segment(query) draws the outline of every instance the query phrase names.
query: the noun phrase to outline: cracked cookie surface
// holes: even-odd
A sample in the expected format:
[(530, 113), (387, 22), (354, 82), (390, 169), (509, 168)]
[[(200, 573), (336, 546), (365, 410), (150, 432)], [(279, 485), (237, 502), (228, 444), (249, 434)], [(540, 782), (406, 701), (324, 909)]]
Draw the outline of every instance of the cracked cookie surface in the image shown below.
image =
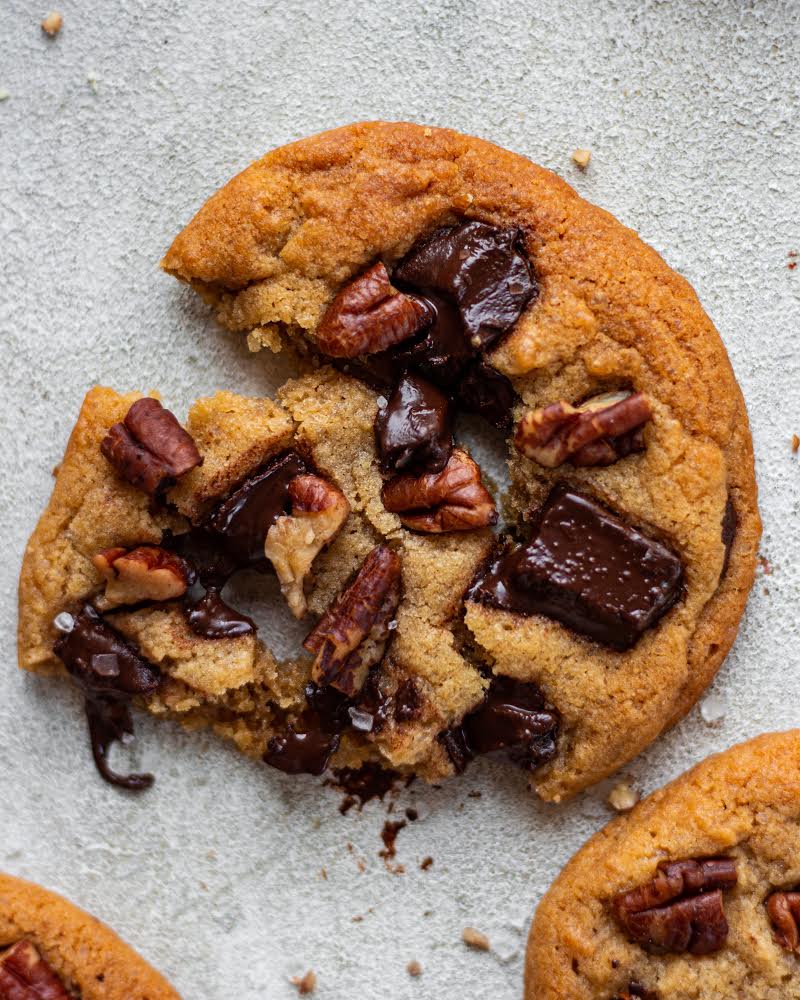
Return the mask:
[(606, 826), (572, 858), (541, 901), (531, 929), (526, 960), (526, 997), (530, 1000), (607, 1000), (643, 996), (652, 1000), (790, 1000), (799, 996), (797, 889), (800, 879), (800, 730), (762, 736), (707, 759)]

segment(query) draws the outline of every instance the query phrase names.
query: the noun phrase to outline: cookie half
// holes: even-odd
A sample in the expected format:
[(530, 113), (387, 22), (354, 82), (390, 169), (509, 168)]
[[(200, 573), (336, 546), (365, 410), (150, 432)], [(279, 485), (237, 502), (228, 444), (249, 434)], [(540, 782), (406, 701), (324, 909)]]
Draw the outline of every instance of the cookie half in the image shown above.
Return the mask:
[(32, 883), (0, 873), (0, 996), (24, 1000), (74, 1000), (180, 1000), (178, 993), (131, 948), (120, 939), (110, 928), (61, 897)]
[[(612, 772), (685, 714), (711, 680), (733, 642), (753, 579), (760, 529), (747, 413), (723, 345), (690, 286), (633, 233), (552, 174), (517, 155), (452, 131), (400, 123), (365, 123), (328, 132), (270, 152), (216, 193), (176, 239), (161, 265), (211, 302), (222, 325), (273, 351), (288, 343), (359, 378), (386, 411), (377, 422), (382, 478), (406, 477), (382, 487), (381, 499), (402, 515), (404, 531), (447, 530), (455, 548), (470, 536), (428, 516), (419, 480), (441, 459), (441, 422), (423, 425), (432, 411), (413, 381), (421, 379), (446, 395), (455, 411), (472, 411), (509, 436), (511, 490), (506, 500), (503, 536), (466, 593), (464, 623), (472, 660), (497, 687), (486, 696), (491, 737), (457, 726), (443, 742), (456, 769), (475, 752), (524, 744), (539, 795), (558, 801)], [(530, 715), (543, 706), (559, 713), (558, 747)], [(417, 431), (380, 442), (397, 409)], [(536, 685), (540, 704), (513, 689), (515, 684)], [(385, 514), (377, 501), (372, 524), (381, 533)]]
[(688, 1000), (712, 996), (721, 1000), (789, 1000), (800, 996), (800, 891), (800, 730), (762, 736), (705, 760), (597, 833), (569, 862), (540, 903), (530, 933), (526, 961), (525, 996), (531, 1000)]

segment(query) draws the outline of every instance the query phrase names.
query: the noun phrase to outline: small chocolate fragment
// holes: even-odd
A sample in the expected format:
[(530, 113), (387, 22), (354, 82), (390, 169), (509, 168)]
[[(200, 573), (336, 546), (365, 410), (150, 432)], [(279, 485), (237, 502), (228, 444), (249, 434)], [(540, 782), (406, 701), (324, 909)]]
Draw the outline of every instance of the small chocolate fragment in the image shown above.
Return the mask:
[(449, 400), (440, 390), (420, 376), (412, 373), (406, 373), (401, 378), (384, 408), (378, 411), (375, 421), (376, 439), (383, 469), (387, 472), (439, 472), (446, 464), (453, 448), (451, 408)]
[(487, 348), (514, 325), (537, 289), (524, 249), (521, 229), (501, 229), (475, 220), (441, 228), (415, 244), (393, 273), (395, 280), (423, 292), (437, 291), (453, 299), (458, 305), (467, 341), (477, 348)]
[(208, 527), (223, 538), (228, 552), (235, 561), (236, 568), (261, 567), (266, 563), (264, 544), (268, 530), (278, 517), (289, 512), (290, 505), (289, 485), (292, 479), (308, 471), (302, 460), (295, 452), (289, 452), (274, 459), (262, 470), (249, 478), (219, 505), (208, 520)]
[(123, 478), (136, 487), (153, 496), (159, 496), (181, 476), (203, 462), (191, 436), (183, 429), (177, 419), (155, 399), (147, 397), (133, 403), (122, 423), (113, 424), (101, 444), (101, 452)]
[(422, 696), (414, 679), (410, 676), (398, 686), (394, 700), (394, 718), (397, 723), (404, 723), (413, 720), (419, 716), (422, 706)]
[(509, 379), (481, 359), (472, 363), (459, 383), (457, 389), (457, 399), (463, 410), (480, 415), (492, 426), (505, 433), (511, 431), (512, 421), (512, 411), (517, 396)]
[(462, 726), (457, 726), (439, 734), (438, 738), (449, 758), (456, 774), (462, 774), (474, 756), (466, 740), (466, 736)]
[(727, 573), (730, 561), (731, 552), (735, 538), (738, 525), (738, 518), (734, 504), (729, 495), (727, 501), (723, 517), (721, 533), (722, 540), (725, 550), (724, 560), (720, 578), (723, 579)]
[(469, 599), (525, 615), (544, 614), (579, 632), (620, 651), (628, 649), (673, 606), (681, 592), (683, 574), (680, 560), (666, 546), (634, 529), (586, 495), (562, 485), (553, 489), (540, 513), (531, 543), (499, 554), (469, 591)]
[(150, 694), (159, 688), (161, 673), (114, 629), (89, 605), (85, 605), (80, 614), (75, 617), (72, 629), (58, 638), (54, 645), (54, 652), (64, 663), (68, 671), (85, 695), (87, 716), (94, 760), (101, 776), (110, 783), (134, 790), (144, 789), (152, 785), (153, 775), (137, 774), (121, 776), (111, 771), (107, 763), (108, 750), (112, 742), (133, 736), (133, 725), (129, 704), (133, 696)]
[(557, 755), (556, 743), (559, 727), (559, 717), (556, 712), (546, 709), (542, 692), (536, 684), (520, 682), (508, 677), (496, 676), (493, 681), (481, 706), (465, 718), (463, 727), (467, 745), (475, 756), (506, 749), (510, 760), (532, 772)]
[(777, 942), (783, 949), (800, 955), (800, 891), (776, 891), (770, 894), (765, 903), (768, 915), (772, 925), (774, 936)]
[(344, 814), (357, 804), (360, 812), (366, 803), (376, 798), (382, 801), (387, 793), (393, 790), (401, 776), (395, 771), (385, 769), (373, 762), (368, 762), (357, 768), (342, 768), (334, 770), (332, 779), (324, 783), (346, 794), (340, 810)]
[(194, 605), (187, 609), (187, 620), (192, 631), (204, 638), (210, 639), (239, 637), (256, 631), (255, 623), (247, 616), (235, 610), (223, 601), (217, 588), (209, 587), (205, 594)]
[(71, 1000), (62, 982), (47, 962), (43, 959), (35, 945), (27, 939), (22, 939), (0, 953), (0, 1000)]
[(736, 860), (729, 858), (697, 859), (658, 863), (656, 874), (650, 882), (614, 897), (610, 905), (616, 919), (633, 940), (654, 953), (689, 953), (697, 955), (709, 954), (720, 949), (727, 939), (728, 927), (724, 912), (722, 891), (737, 883)]
[(349, 720), (347, 712), (349, 701), (332, 688), (322, 689), (310, 683), (305, 690), (307, 706), (295, 724), (288, 724), (283, 734), (270, 738), (263, 760), (270, 765), (289, 774), (307, 773), (320, 776), (325, 770), (331, 757), (339, 747), (341, 731), (347, 726)]

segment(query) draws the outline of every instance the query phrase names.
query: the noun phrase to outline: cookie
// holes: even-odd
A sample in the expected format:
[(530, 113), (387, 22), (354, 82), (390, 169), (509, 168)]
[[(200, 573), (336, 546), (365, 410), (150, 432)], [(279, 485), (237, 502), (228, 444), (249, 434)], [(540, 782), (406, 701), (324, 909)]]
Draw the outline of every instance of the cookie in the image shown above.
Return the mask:
[[(312, 364), (324, 361), (361, 381), (362, 417), (380, 402), (374, 433), (328, 422), (322, 414), (334, 375), (321, 368), (318, 396), (307, 400), (320, 448), (334, 451), (345, 438), (354, 458), (348, 499), (357, 493), (372, 533), (425, 549), (434, 536), (452, 551), (479, 550), (495, 516), (475, 473), (451, 438), (457, 412), (475, 412), (484, 418), (484, 433), (508, 436), (511, 488), (504, 500), (500, 537), (466, 590), (448, 592), (448, 615), (463, 615), (459, 652), (483, 680), (465, 687), (459, 711), (481, 716), (455, 722), (438, 738), (456, 771), (478, 753), (504, 749), (533, 773), (535, 788), (546, 799), (561, 800), (614, 771), (685, 714), (713, 677), (735, 637), (753, 577), (760, 529), (747, 413), (723, 346), (690, 286), (636, 236), (548, 171), (494, 145), (446, 130), (399, 123), (368, 123), (339, 128), (268, 153), (215, 194), (177, 237), (161, 265), (203, 295), (224, 327), (247, 336), (251, 349), (292, 346)], [(426, 600), (438, 589), (434, 567)]]
[(29, 882), (0, 873), (0, 997), (12, 1000), (179, 1000), (179, 994), (131, 948), (120, 939), (110, 928), (61, 897)]
[(526, 961), (525, 997), (531, 1000), (597, 1000), (644, 998), (648, 1000), (692, 1000), (709, 997), (725, 1000), (783, 1000), (800, 997), (800, 979), (797, 975), (800, 935), (800, 729), (785, 733), (765, 735), (709, 758), (607, 825), (571, 859), (540, 903), (530, 932)]

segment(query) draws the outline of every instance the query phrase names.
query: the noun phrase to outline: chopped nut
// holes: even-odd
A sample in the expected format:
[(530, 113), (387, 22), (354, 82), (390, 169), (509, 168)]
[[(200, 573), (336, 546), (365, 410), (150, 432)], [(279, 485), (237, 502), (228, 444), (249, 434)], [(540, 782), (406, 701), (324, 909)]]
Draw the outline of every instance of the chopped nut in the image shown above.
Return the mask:
[(309, 970), (302, 976), (295, 976), (290, 979), (290, 983), (297, 988), (299, 995), (307, 995), (313, 993), (317, 984), (317, 976), (313, 970)]
[(392, 286), (385, 266), (379, 261), (340, 291), (324, 314), (316, 335), (318, 347), (325, 354), (335, 357), (351, 358), (384, 350), (405, 340), (430, 323), (432, 318), (429, 308), (421, 298), (400, 292)]
[(16, 1000), (69, 1000), (69, 996), (63, 984), (47, 962), (42, 958), (37, 949), (30, 941), (23, 939), (0, 953), (0, 997)]
[(652, 418), (652, 409), (646, 397), (642, 393), (614, 392), (593, 397), (576, 408), (563, 400), (526, 413), (520, 421), (514, 440), (515, 447), (527, 457), (548, 468), (556, 468), (568, 460), (575, 466), (596, 466), (609, 465), (634, 452), (643, 450), (644, 443), (640, 428)]
[(795, 953), (800, 953), (800, 891), (775, 891), (766, 900), (766, 909), (773, 927), (774, 936), (779, 945), (786, 950)]
[(411, 960), (408, 964), (406, 968), (408, 974), (413, 977), (419, 977), (422, 973), (422, 967), (420, 963), (415, 960)]
[(361, 689), (371, 667), (381, 661), (389, 634), (388, 624), (393, 618), (401, 597), (401, 561), (398, 555), (386, 545), (379, 545), (368, 555), (352, 583), (344, 590), (304, 641), (304, 648), (317, 655), (311, 670), (315, 683), (331, 685), (350, 697)]
[(182, 596), (193, 581), (193, 572), (184, 560), (163, 548), (154, 546), (141, 546), (129, 551), (123, 548), (114, 548), (106, 550), (93, 557), (92, 562), (106, 580), (106, 588), (101, 604), (102, 611), (119, 605), (138, 603), (144, 601), (168, 601)]
[(722, 890), (737, 884), (736, 859), (727, 858), (697, 859), (658, 863), (656, 874), (651, 881), (614, 897), (611, 904), (615, 917), (633, 940), (654, 953), (675, 953), (688, 952), (695, 955), (709, 954), (720, 949), (727, 939), (728, 927), (724, 912)]
[(576, 148), (572, 154), (572, 160), (580, 170), (586, 170), (590, 164), (591, 158), (591, 150), (584, 148)]
[(400, 475), (387, 482), (383, 488), (382, 497), (385, 508), (391, 512), (398, 513), (404, 526), (411, 529), (431, 533), (472, 530), (496, 523), (497, 513), (493, 498), (483, 485), (479, 467), (463, 450), (455, 448), (444, 470), (438, 473), (427, 473), (420, 476)]
[(462, 932), (462, 941), (470, 948), (482, 951), (489, 951), (491, 946), (488, 938), (486, 935), (471, 927), (465, 927)]
[(275, 569), (284, 595), (292, 613), (298, 619), (303, 617), (307, 610), (304, 583), (319, 552), (336, 536), (349, 515), (350, 506), (344, 494), (332, 484), (316, 475), (299, 475), (290, 482), (288, 489), (292, 504), (291, 514), (279, 517), (267, 532), (264, 548), (265, 555)]
[(41, 23), (41, 28), (51, 38), (56, 36), (60, 31), (63, 25), (63, 17), (61, 13), (57, 11), (50, 11)]
[(101, 452), (125, 480), (152, 496), (160, 494), (174, 483), (176, 479), (202, 463), (202, 459), (191, 436), (183, 429), (173, 414), (152, 398), (146, 397), (133, 402), (123, 422), (112, 425), (101, 444)]
[(797, 454), (800, 449), (800, 437), (796, 434), (792, 434), (792, 442), (791, 446), (793, 454)]
[(611, 791), (608, 797), (608, 804), (615, 810), (621, 812), (628, 811), (634, 807), (639, 800), (639, 793), (626, 782), (619, 782)]

